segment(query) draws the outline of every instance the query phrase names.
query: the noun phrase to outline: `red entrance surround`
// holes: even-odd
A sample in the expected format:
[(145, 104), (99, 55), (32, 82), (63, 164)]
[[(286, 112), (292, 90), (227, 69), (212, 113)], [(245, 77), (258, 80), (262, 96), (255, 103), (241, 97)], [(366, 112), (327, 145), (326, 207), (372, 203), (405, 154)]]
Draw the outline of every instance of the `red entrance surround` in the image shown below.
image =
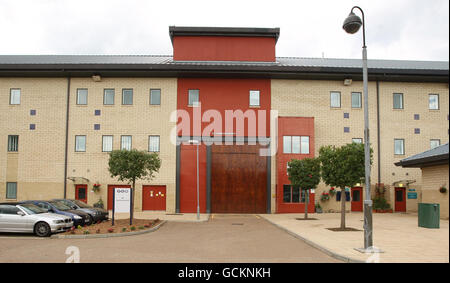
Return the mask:
[[(277, 206), (276, 211), (278, 213), (302, 213), (305, 209), (305, 203), (294, 203), (292, 202), (288, 203), (283, 201), (283, 185), (291, 185), (287, 173), (287, 164), (290, 160), (294, 159), (313, 158), (315, 149), (314, 144), (314, 118), (310, 117), (278, 117), (278, 146), (276, 158), (277, 166), (277, 176), (276, 199)], [(283, 153), (283, 136), (309, 136), (309, 154), (287, 154)], [(308, 212), (313, 213), (315, 210), (315, 195), (313, 192), (310, 196), (310, 201), (308, 205)]]
[(86, 203), (87, 203), (87, 196), (88, 192), (87, 185), (75, 185), (75, 199), (78, 200), (82, 201)]
[(363, 210), (363, 191), (362, 187), (355, 187), (351, 189), (351, 211), (358, 212), (362, 212)]
[(162, 185), (144, 185), (142, 189), (142, 209), (143, 211), (147, 210), (156, 211), (165, 211), (166, 209), (166, 186)]
[(395, 212), (406, 212), (406, 188), (398, 187), (396, 187), (395, 190), (395, 197), (394, 195), (395, 201)]

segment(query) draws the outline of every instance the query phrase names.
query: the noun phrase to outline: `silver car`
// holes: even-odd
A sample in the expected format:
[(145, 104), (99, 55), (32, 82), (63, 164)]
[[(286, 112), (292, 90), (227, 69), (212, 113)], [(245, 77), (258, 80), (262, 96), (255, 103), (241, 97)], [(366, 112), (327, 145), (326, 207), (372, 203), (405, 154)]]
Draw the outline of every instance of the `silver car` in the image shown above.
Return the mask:
[(0, 232), (32, 233), (36, 234), (37, 236), (44, 237), (50, 236), (51, 233), (62, 232), (70, 229), (73, 225), (72, 219), (70, 217), (58, 214), (50, 213), (47, 210), (30, 203), (0, 203)]

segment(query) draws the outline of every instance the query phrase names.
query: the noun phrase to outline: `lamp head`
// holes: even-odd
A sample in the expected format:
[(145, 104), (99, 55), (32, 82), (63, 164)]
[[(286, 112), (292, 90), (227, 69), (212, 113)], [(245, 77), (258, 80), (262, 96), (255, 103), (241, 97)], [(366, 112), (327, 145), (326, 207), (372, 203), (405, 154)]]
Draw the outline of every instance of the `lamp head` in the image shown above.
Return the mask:
[(350, 12), (350, 13), (343, 23), (343, 29), (348, 33), (353, 34), (357, 32), (360, 28), (362, 26), (362, 22), (361, 18), (352, 12)]

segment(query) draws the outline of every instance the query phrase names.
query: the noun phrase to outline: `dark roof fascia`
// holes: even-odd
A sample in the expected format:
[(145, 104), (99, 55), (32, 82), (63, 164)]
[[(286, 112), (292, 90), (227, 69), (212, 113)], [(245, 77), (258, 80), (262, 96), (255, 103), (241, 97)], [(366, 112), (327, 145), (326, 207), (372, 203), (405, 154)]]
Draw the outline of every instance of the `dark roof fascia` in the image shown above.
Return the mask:
[(400, 166), (404, 168), (420, 168), (438, 165), (444, 165), (449, 163), (449, 157), (448, 153), (444, 154), (432, 156), (424, 158), (407, 161), (400, 161), (394, 164), (397, 166)]
[(169, 33), (172, 44), (173, 44), (173, 37), (176, 36), (224, 36), (247, 37), (271, 37), (275, 38), (276, 43), (280, 34), (280, 28), (258, 28), (226, 27), (185, 27), (169, 26)]

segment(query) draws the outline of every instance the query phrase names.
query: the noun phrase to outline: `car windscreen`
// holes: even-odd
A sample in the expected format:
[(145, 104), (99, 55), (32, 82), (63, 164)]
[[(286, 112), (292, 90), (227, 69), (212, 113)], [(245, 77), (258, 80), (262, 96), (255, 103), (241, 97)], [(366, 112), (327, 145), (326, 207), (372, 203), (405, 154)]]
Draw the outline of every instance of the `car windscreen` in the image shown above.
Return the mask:
[(73, 202), (77, 205), (82, 208), (92, 208), (92, 207), (81, 201), (77, 200), (73, 200)]
[(68, 206), (61, 202), (57, 201), (50, 201), (52, 202), (48, 202), (57, 208), (59, 210), (65, 211), (67, 210), (71, 210), (72, 208)]
[(23, 204), (19, 205), (26, 213), (31, 215), (34, 214), (46, 213), (49, 211), (46, 209), (42, 208), (30, 203), (26, 203), (28, 204)]
[(77, 209), (79, 208), (73, 201), (69, 200), (58, 200), (58, 201), (63, 203), (63, 204), (72, 208), (73, 209)]

